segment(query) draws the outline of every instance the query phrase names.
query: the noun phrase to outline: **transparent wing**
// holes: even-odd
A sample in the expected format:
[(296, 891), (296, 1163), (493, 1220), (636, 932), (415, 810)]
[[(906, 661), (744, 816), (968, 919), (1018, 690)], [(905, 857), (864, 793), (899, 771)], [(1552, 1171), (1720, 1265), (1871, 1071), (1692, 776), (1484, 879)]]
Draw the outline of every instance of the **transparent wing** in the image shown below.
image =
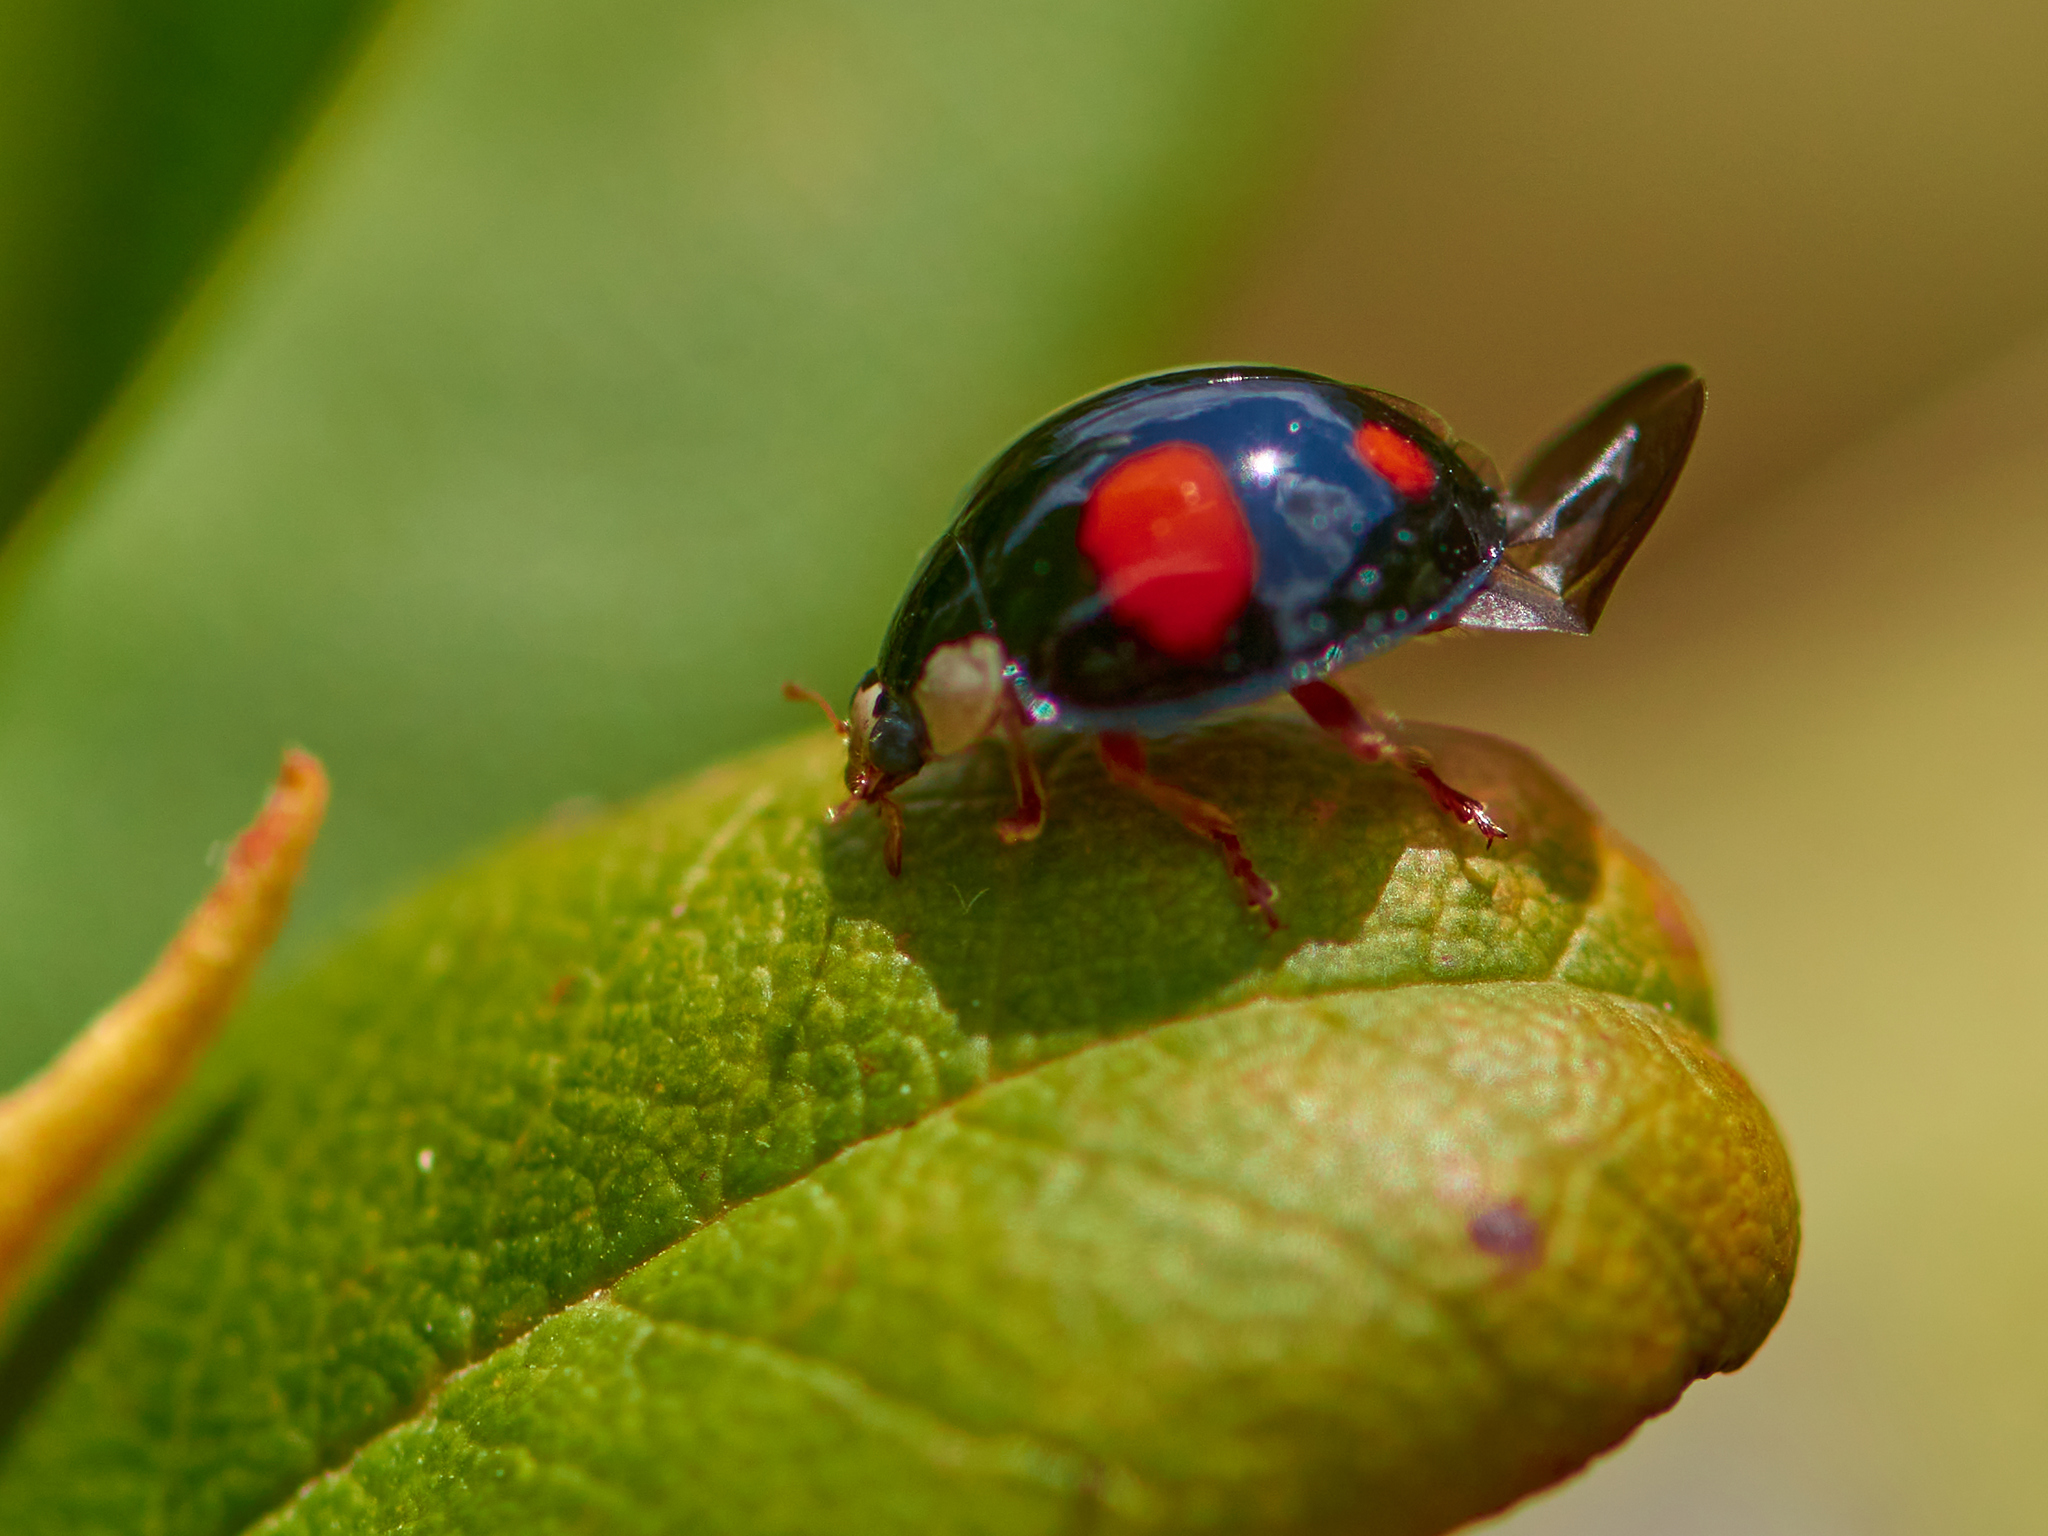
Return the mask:
[(1691, 368), (1675, 364), (1653, 370), (1622, 388), (1540, 450), (1516, 477), (1505, 505), (1510, 547), (1495, 577), (1459, 618), (1460, 627), (1589, 632), (1598, 619), (1617, 579), (1657, 518), (1686, 462), (1705, 405), (1705, 385)]

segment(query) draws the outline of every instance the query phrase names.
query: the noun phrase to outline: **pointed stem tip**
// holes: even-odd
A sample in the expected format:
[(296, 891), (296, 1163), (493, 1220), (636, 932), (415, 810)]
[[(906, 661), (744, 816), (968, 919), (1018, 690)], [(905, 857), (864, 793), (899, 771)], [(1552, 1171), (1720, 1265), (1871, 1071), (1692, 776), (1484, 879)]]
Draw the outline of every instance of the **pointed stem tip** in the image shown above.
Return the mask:
[(43, 1240), (171, 1096), (212, 1039), (279, 931), (327, 808), (330, 784), (318, 758), (293, 748), (285, 753), (275, 784), (255, 819), (234, 842), (218, 880), (135, 988), (112, 1004), (41, 1074), (0, 1101), (0, 1306), (5, 1304)]

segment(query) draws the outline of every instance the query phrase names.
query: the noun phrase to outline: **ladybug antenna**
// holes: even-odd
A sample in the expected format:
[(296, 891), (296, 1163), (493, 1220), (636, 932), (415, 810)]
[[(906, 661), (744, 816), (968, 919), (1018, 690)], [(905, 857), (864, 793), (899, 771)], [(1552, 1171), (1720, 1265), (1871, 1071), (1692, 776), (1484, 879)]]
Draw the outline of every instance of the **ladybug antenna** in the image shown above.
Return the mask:
[(784, 684), (782, 688), (784, 698), (792, 702), (808, 702), (817, 706), (831, 723), (837, 734), (844, 739), (848, 734), (848, 727), (826, 699), (816, 691), (792, 681)]

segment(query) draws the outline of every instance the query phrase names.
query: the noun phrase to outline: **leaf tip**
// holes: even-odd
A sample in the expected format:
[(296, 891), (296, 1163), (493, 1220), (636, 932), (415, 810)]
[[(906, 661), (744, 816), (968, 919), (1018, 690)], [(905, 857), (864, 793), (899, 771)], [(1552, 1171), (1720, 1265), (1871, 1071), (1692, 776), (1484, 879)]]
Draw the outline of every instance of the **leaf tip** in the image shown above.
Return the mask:
[(324, 817), (331, 789), (323, 765), (312, 753), (288, 748), (265, 804), (232, 846), (220, 877), (136, 986), (112, 1004), (35, 1079), (0, 1100), (0, 1305), (4, 1305), (45, 1238), (168, 1099), (214, 1036), (278, 933)]

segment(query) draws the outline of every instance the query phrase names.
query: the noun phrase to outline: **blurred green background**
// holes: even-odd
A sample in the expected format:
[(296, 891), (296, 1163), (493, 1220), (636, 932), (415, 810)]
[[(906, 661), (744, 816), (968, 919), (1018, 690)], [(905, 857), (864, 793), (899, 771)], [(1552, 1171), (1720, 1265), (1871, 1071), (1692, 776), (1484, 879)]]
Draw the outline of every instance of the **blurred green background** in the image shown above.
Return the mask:
[(2033, 869), (2048, 781), (2048, 417), (2048, 11), (2011, 0), (1268, 4), (1237, 0), (670, 3), (8, 0), (0, 6), (0, 521), (23, 520), (0, 560), (0, 1081), (20, 1078), (147, 963), (289, 739), (327, 756), (337, 808), (281, 963), (359, 920), (427, 869), (579, 796), (618, 797), (810, 720), (775, 696), (786, 675), (842, 692), (868, 660), (911, 563), (978, 462), (1029, 419), (1108, 378), (1184, 361), (1244, 356), (1319, 369), (1424, 399), (1508, 460), (1609, 386), (1652, 361), (1692, 361), (1714, 391), (1694, 470), (1592, 641), (1478, 636), (1406, 648), (1381, 666), (1383, 695), (1402, 712), (1501, 731), (1541, 749), (1690, 890), (1716, 947), (1729, 1044), (1779, 1115), (1802, 1176), (1808, 1244), (1792, 1311), (1754, 1366), (1696, 1390), (1591, 1475), (1503, 1520), (1502, 1532), (2034, 1532), (2048, 1503), (2048, 1323), (2036, 1298), (2048, 1257), (2048, 1014), (2034, 985), (2048, 903)]

